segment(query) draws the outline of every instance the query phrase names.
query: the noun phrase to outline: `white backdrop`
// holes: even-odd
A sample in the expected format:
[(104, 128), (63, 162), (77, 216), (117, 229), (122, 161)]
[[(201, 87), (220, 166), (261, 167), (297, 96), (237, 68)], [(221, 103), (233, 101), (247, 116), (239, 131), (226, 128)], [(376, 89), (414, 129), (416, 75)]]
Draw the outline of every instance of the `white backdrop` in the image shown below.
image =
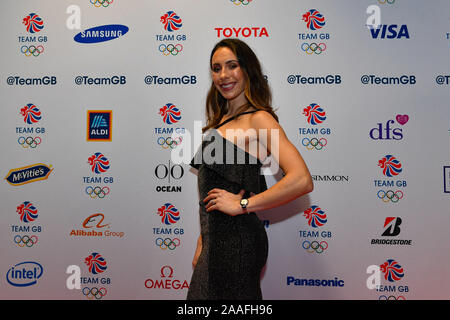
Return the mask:
[[(237, 37), (247, 42), (258, 55), (273, 92), (273, 105), (289, 138), (303, 156), (315, 180), (315, 191), (285, 206), (259, 213), (266, 226), (269, 239), (269, 257), (261, 279), (264, 299), (449, 299), (449, 284), (450, 162), (449, 143), (450, 127), (449, 92), (450, 70), (448, 66), (450, 21), (448, 1), (274, 1), (185, 0), (149, 1), (67, 1), (23, 1), (3, 1), (0, 5), (2, 50), (0, 85), (2, 114), (0, 118), (1, 172), (4, 179), (0, 185), (1, 219), (0, 299), (185, 299), (192, 271), (191, 263), (199, 230), (197, 182), (195, 172), (186, 162), (178, 166), (170, 161), (170, 147), (158, 145), (174, 131), (194, 133), (195, 120), (204, 122), (204, 102), (210, 83), (208, 63), (213, 44), (226, 36)], [(80, 43), (73, 38), (83, 30), (106, 25), (120, 25), (121, 37), (104, 42)], [(366, 267), (391, 263), (383, 270), (380, 290), (368, 290)], [(110, 141), (88, 141), (88, 111), (101, 111), (89, 129), (111, 133)], [(71, 265), (79, 266), (82, 278), (81, 289), (68, 289), (66, 268)], [(315, 103), (326, 116), (316, 124), (309, 123), (302, 111)], [(181, 116), (166, 124), (158, 111), (169, 103), (175, 105)], [(105, 172), (94, 173), (87, 159), (100, 152), (103, 156)], [(400, 173), (388, 178), (377, 164), (392, 155), (388, 167), (400, 166)], [(304, 216), (311, 208), (327, 215), (315, 228)], [(178, 218), (173, 224), (165, 225), (157, 211), (162, 207)], [(369, 30), (365, 23), (379, 11), (381, 31)], [(172, 31), (166, 30), (159, 18), (172, 11)], [(317, 28), (313, 31), (301, 17), (311, 10)], [(372, 244), (372, 239), (409, 240), (400, 244)], [(32, 169), (40, 164), (47, 166), (50, 175)], [(266, 176), (269, 187), (283, 176)], [(315, 147), (302, 145), (314, 138), (322, 142)], [(26, 124), (27, 106), (35, 111)], [(21, 205), (29, 209), (21, 219)], [(98, 196), (86, 193), (97, 187)], [(385, 192), (393, 200), (379, 199)], [(21, 22), (28, 16), (30, 29)], [(112, 114), (110, 124), (104, 110)], [(316, 250), (305, 250), (312, 243)]]

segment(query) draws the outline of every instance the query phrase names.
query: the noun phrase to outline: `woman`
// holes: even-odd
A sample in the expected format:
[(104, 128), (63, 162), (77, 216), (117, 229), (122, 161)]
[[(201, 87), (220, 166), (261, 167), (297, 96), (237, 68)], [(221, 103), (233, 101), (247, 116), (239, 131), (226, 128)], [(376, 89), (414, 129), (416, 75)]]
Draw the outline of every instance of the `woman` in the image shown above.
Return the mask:
[[(187, 299), (262, 299), (260, 284), (260, 274), (267, 258), (267, 237), (264, 227), (254, 212), (279, 206), (312, 191), (313, 185), (309, 171), (297, 149), (287, 138), (271, 106), (271, 94), (267, 82), (264, 78), (259, 61), (252, 50), (243, 42), (237, 39), (225, 39), (216, 44), (211, 53), (210, 60), (212, 84), (207, 97), (206, 105), (207, 125), (202, 129), (208, 133), (199, 150), (192, 160), (191, 165), (198, 169), (198, 180), (200, 196), (200, 214), (201, 234), (198, 239), (193, 262), (194, 268)], [(261, 154), (271, 154), (286, 175), (268, 190), (261, 171), (262, 161)], [(277, 150), (272, 150), (274, 140), (278, 141)], [(250, 134), (241, 139), (242, 132), (255, 132)], [(256, 141), (259, 151), (251, 147)], [(212, 154), (206, 155), (206, 150), (214, 150)], [(243, 164), (237, 158), (246, 160)], [(214, 158), (213, 162), (204, 160)], [(236, 140), (241, 141), (240, 145), (236, 144)], [(230, 153), (233, 157), (230, 163)]]

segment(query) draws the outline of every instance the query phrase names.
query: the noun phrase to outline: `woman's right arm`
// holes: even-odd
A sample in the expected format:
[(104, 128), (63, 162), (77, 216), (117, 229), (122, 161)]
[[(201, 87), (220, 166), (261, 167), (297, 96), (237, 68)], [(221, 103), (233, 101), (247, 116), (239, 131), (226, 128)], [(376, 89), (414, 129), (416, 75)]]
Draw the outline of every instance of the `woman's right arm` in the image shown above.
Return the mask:
[(197, 241), (197, 246), (192, 263), (193, 267), (194, 268), (195, 268), (199, 257), (202, 249), (202, 236), (200, 235)]

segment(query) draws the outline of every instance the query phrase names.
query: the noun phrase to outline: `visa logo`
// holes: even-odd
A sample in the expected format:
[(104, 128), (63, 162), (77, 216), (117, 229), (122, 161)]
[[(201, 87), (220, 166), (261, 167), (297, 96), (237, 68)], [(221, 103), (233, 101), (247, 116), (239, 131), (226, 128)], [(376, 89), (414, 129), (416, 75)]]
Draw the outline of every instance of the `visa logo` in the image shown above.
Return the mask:
[(397, 38), (398, 39), (403, 38), (403, 37), (408, 39), (410, 38), (408, 30), (407, 25), (402, 25), (399, 27), (398, 25), (392, 24), (394, 25), (379, 25), (378, 28), (370, 28), (370, 31), (373, 39), (393, 39)]

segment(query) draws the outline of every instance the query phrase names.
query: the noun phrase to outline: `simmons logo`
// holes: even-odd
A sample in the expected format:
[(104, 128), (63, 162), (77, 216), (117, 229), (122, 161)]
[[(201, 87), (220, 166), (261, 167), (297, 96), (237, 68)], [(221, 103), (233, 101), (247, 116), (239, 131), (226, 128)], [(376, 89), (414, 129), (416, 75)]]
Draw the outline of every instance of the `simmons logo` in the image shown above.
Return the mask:
[(127, 26), (115, 24), (110, 25), (106, 25), (94, 27), (83, 31), (74, 36), (74, 41), (81, 43), (96, 43), (103, 42), (115, 39), (120, 37), (124, 35), (128, 32), (129, 28)]
[(35, 13), (30, 13), (29, 15), (24, 18), (22, 22), (25, 26), (26, 27), (26, 31), (30, 33), (36, 33), (41, 31), (44, 27), (44, 23), (42, 19)]
[(380, 266), (380, 270), (384, 275), (384, 279), (390, 282), (395, 282), (401, 280), (404, 276), (404, 270), (402, 266), (396, 261), (393, 259), (389, 259), (381, 265)]
[(109, 161), (102, 153), (98, 152), (95, 153), (95, 154), (88, 158), (88, 163), (91, 167), (91, 171), (97, 174), (100, 174), (105, 172), (110, 168)]
[(379, 159), (378, 165), (383, 171), (383, 175), (387, 177), (392, 177), (396, 176), (400, 173), (402, 172), (402, 166), (399, 160), (397, 160), (394, 156), (390, 155), (387, 155), (380, 160)]
[(173, 205), (169, 203), (165, 203), (164, 205), (159, 208), (158, 207), (157, 213), (161, 218), (161, 222), (167, 225), (171, 225), (174, 224), (179, 221), (180, 217), (180, 213), (178, 209)]
[(8, 270), (6, 275), (6, 279), (9, 284), (13, 286), (20, 287), (24, 287), (31, 286), (36, 284), (38, 279), (43, 275), (43, 269), (42, 265), (36, 262), (27, 261), (25, 262), (19, 263), (15, 265)]
[(169, 11), (162, 16), (161, 15), (160, 21), (163, 25), (165, 30), (171, 32), (178, 30), (182, 27), (182, 20), (176, 13), (172, 11)]
[(325, 212), (319, 207), (315, 205), (311, 206), (311, 207), (304, 211), (303, 216), (307, 219), (308, 223), (308, 225), (314, 228), (320, 227), (324, 225), (327, 221), (327, 216)]

